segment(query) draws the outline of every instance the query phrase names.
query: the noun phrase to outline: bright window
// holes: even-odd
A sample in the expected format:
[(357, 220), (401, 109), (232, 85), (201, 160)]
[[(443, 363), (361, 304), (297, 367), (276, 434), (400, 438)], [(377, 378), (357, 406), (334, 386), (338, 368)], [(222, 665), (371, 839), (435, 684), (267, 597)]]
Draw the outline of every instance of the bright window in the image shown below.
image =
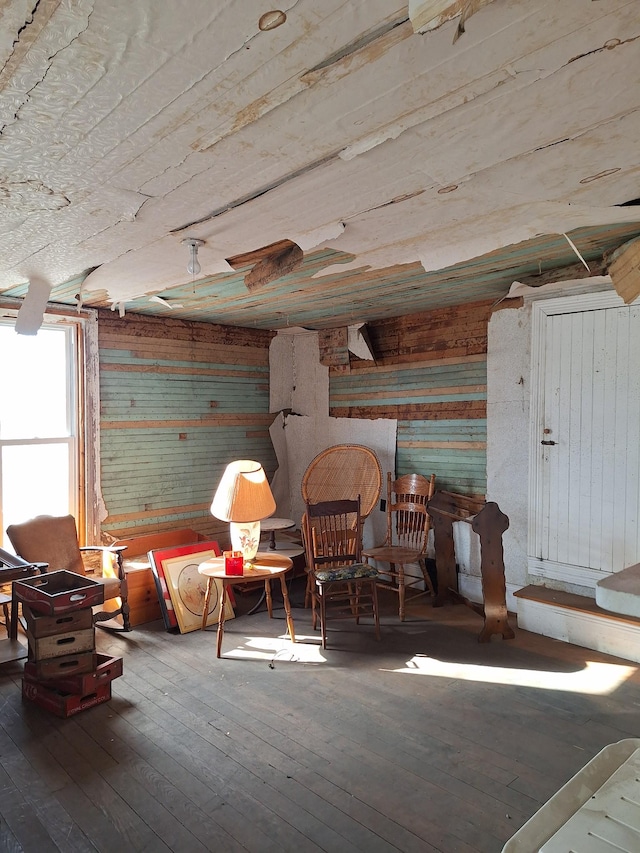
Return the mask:
[(86, 351), (83, 320), (70, 318), (47, 318), (36, 335), (19, 335), (15, 331), (13, 318), (4, 316), (0, 321), (0, 512), (3, 546), (11, 551), (5, 532), (8, 525), (26, 520), (40, 514), (62, 515), (70, 513), (76, 518), (80, 532), (87, 521), (87, 503), (83, 496), (96, 494), (90, 467), (83, 462), (93, 459), (95, 451), (87, 452), (83, 439), (85, 432), (85, 380), (83, 355)]

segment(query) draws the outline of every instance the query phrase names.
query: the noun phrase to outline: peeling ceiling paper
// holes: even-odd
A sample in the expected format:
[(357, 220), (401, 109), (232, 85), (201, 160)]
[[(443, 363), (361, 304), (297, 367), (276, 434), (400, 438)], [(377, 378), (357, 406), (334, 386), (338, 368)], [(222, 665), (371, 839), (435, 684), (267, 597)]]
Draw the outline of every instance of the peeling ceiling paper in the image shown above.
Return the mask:
[(365, 323), (359, 323), (348, 327), (348, 337), (347, 344), (348, 348), (353, 354), (362, 359), (375, 361), (374, 357), (370, 349), (366, 340), (361, 331)]
[(574, 290), (582, 285), (586, 285), (592, 288), (605, 285), (611, 285), (611, 278), (608, 276), (595, 276), (585, 279), (572, 279), (565, 282), (552, 282), (538, 286), (530, 286), (517, 281), (512, 282), (509, 290), (504, 299), (509, 299), (549, 293), (558, 293), (558, 289), (565, 284), (567, 288)]
[[(86, 278), (83, 285), (85, 303), (90, 301), (90, 294), (107, 292), (111, 302), (129, 301), (146, 296), (149, 290), (162, 291), (183, 283), (190, 278), (186, 270), (190, 255), (187, 249), (181, 245), (176, 237), (168, 236), (162, 241), (131, 251), (104, 267), (92, 271)], [(220, 257), (206, 240), (205, 245), (198, 248), (198, 259), (202, 270), (197, 279), (234, 271), (224, 257)]]
[(343, 222), (335, 222), (298, 236), (294, 238), (294, 242), (305, 252), (309, 251), (339, 237), (345, 231), (345, 226)]
[(640, 294), (640, 239), (635, 239), (622, 246), (614, 253), (609, 269), (609, 273), (616, 290), (626, 304), (632, 304)]
[(42, 324), (51, 288), (48, 283), (33, 276), (30, 281), (28, 291), (18, 312), (15, 328), (18, 334), (31, 335), (36, 335)]
[(424, 33), (438, 28), (448, 21), (458, 16), (461, 18), (454, 41), (455, 42), (458, 36), (465, 31), (465, 21), (484, 6), (494, 1), (492, 0), (452, 0), (413, 0), (409, 0), (409, 16), (415, 33)]
[[(255, 326), (347, 324), (435, 306), (505, 292), (495, 279), (514, 256), (513, 244), (550, 236), (548, 264), (567, 264), (567, 234), (588, 265), (595, 257), (640, 233), (640, 208), (623, 205), (640, 195), (637, 144), (640, 133), (640, 48), (638, 0), (515, 0), (499, 3), (488, 0), (323, 0), (284, 0), (285, 23), (273, 31), (261, 32), (257, 20), (270, 8), (226, 1), (192, 0), (187, 4), (113, 0), (108, 3), (4, 0), (0, 38), (0, 105), (3, 167), (0, 176), (0, 292), (19, 296), (32, 275), (53, 284), (51, 297), (72, 304), (83, 276), (83, 302), (167, 315), (166, 301), (174, 317)], [(279, 296), (268, 302), (247, 293), (225, 259), (286, 239), (295, 242), (305, 255), (301, 266), (267, 286)], [(429, 274), (497, 251), (501, 262), (481, 282), (462, 278), (446, 298), (439, 287), (419, 289), (392, 268), (420, 263)], [(187, 271), (188, 252), (180, 241), (187, 235), (205, 241), (198, 255), (203, 272), (195, 279)], [(348, 309), (331, 299), (340, 278), (357, 280)], [(385, 270), (399, 284), (383, 293), (368, 270)], [(309, 289), (309, 256), (317, 250), (326, 263)], [(452, 45), (458, 21), (467, 33)], [(580, 228), (599, 229), (582, 242)], [(219, 289), (208, 280), (227, 273)]]

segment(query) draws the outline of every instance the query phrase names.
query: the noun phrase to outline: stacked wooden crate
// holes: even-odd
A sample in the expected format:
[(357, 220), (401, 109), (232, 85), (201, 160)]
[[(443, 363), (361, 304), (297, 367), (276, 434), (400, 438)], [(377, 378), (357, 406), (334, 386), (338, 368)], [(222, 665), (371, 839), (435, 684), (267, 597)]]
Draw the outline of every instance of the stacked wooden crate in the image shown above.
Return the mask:
[(30, 700), (61, 717), (67, 717), (111, 699), (111, 681), (122, 674), (122, 658), (111, 658), (96, 653), (92, 607), (105, 601), (103, 586), (92, 579), (66, 571), (57, 571), (14, 583), (16, 598), (21, 602), (29, 648), (22, 685), (22, 698)]

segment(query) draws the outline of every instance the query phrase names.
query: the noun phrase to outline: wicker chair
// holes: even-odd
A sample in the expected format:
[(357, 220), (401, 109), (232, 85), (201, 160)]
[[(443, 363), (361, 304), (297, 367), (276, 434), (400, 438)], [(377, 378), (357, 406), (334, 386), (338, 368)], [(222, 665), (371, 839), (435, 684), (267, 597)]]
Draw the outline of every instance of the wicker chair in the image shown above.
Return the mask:
[[(427, 503), (433, 497), (435, 486), (435, 474), (428, 479), (420, 474), (407, 474), (392, 481), (390, 471), (387, 476), (387, 532), (385, 541), (379, 546), (363, 550), (362, 556), (366, 563), (369, 559), (389, 564), (389, 568), (381, 569), (380, 585), (397, 593), (399, 600), (399, 619), (404, 622), (406, 590), (411, 590), (415, 597), (427, 593), (434, 594), (433, 586), (425, 564), (430, 518), (427, 512)], [(413, 565), (419, 567), (420, 575), (410, 570)]]
[(313, 503), (336, 500), (355, 500), (359, 495), (361, 506), (361, 516), (363, 523), (375, 507), (379, 499), (382, 486), (382, 470), (377, 456), (371, 449), (361, 445), (349, 444), (342, 444), (329, 447), (317, 455), (309, 464), (303, 477), (301, 487), (304, 503)]
[[(301, 490), (305, 505), (338, 500), (360, 500), (360, 516), (362, 524), (378, 503), (382, 486), (382, 471), (379, 460), (373, 450), (362, 445), (350, 444), (339, 444), (327, 448), (319, 453), (309, 464), (302, 479)], [(308, 607), (311, 601), (312, 579), (308, 575), (304, 607)], [(304, 540), (305, 520), (303, 517), (302, 529), (303, 535), (303, 545), (307, 548)]]

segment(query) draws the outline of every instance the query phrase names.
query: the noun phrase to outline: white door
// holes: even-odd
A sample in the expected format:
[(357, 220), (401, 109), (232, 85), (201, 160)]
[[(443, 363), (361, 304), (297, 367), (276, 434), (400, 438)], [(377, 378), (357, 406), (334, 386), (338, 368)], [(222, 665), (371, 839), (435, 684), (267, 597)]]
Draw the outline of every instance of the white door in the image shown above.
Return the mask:
[(640, 499), (640, 307), (626, 306), (614, 293), (547, 300), (533, 305), (533, 395), (531, 445), (532, 478), (529, 570), (533, 574), (592, 588), (604, 573), (615, 572), (640, 561), (640, 532), (638, 522)]

